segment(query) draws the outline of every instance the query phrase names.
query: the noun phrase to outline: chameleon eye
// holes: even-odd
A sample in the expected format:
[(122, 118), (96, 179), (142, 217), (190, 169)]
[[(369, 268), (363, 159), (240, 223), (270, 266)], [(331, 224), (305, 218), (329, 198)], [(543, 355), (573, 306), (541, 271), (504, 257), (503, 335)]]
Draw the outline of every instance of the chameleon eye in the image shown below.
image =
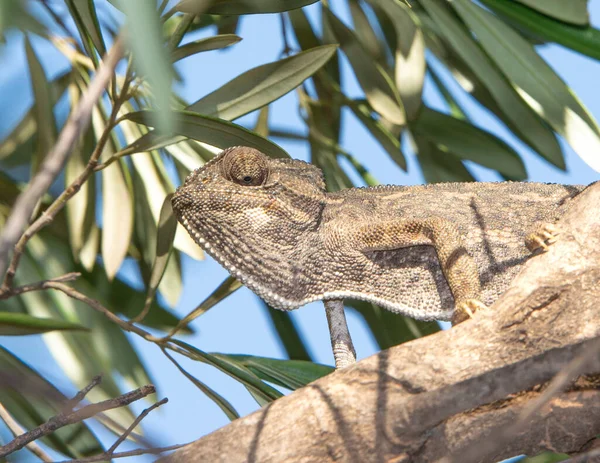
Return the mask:
[(267, 179), (269, 170), (266, 157), (258, 151), (250, 148), (238, 148), (233, 150), (224, 157), (223, 162), (223, 173), (227, 179), (241, 185), (248, 186), (259, 186), (265, 183)]

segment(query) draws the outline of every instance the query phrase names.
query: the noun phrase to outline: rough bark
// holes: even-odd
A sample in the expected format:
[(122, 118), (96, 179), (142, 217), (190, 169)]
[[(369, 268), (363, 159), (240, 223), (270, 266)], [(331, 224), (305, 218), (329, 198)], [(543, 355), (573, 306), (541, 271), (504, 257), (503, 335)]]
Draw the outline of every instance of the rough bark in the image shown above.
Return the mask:
[(163, 460), (168, 462), (241, 461), (279, 462), (380, 461), (494, 461), (520, 454), (535, 454), (545, 449), (568, 453), (580, 453), (600, 432), (600, 387), (595, 375), (581, 379), (566, 392), (558, 391), (543, 407), (532, 408), (544, 390), (543, 386), (568, 365), (573, 371), (574, 359), (580, 363), (575, 376), (583, 372), (594, 374), (600, 371), (600, 183), (585, 190), (559, 224), (563, 234), (547, 253), (534, 256), (515, 279), (510, 288), (490, 310), (454, 328), (392, 348), (319, 380), (179, 450)]

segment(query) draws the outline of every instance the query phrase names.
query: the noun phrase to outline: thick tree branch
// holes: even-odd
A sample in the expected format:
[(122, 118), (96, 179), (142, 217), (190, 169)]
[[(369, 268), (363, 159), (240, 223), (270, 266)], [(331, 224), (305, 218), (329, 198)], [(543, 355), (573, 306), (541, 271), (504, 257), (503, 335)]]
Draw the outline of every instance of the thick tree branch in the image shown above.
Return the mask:
[[(558, 224), (563, 232), (547, 253), (534, 256), (491, 310), (451, 329), (392, 348), (319, 380), (179, 450), (163, 460), (168, 462), (235, 461), (287, 462), (370, 461), (437, 461), (449, 455), (464, 461), (496, 461), (522, 453), (535, 454), (544, 449), (577, 454), (600, 432), (600, 387), (597, 377), (582, 378), (566, 392), (561, 392), (570, 382), (569, 374), (600, 373), (600, 310), (600, 183), (585, 190)], [(520, 419), (528, 419), (528, 427), (515, 434), (505, 430)], [(481, 442), (493, 441), (496, 436), (511, 436), (500, 446), (481, 446)], [(549, 385), (553, 394), (545, 394), (541, 387), (561, 372), (565, 380), (557, 379)]]

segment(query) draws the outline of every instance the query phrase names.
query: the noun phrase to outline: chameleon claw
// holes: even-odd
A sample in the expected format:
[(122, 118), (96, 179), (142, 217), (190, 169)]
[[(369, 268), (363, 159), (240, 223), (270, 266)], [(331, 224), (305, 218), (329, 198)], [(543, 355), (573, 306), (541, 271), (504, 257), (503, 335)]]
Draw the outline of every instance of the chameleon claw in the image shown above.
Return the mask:
[(489, 309), (486, 305), (479, 301), (475, 299), (468, 299), (457, 304), (455, 310), (452, 320), (452, 324), (456, 325), (462, 322), (475, 317), (475, 314), (480, 311), (485, 311)]
[(533, 252), (539, 249), (543, 252), (547, 252), (550, 245), (556, 242), (561, 231), (560, 228), (553, 224), (549, 223), (544, 223), (536, 231), (527, 236), (525, 244), (530, 251)]

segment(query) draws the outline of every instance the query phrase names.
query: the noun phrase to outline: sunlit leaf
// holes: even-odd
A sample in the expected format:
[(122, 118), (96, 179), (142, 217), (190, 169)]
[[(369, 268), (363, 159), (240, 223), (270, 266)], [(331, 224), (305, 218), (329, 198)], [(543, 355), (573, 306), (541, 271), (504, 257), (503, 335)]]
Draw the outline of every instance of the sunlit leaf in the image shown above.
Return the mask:
[[(108, 278), (112, 279), (120, 268), (121, 264), (127, 253), (133, 229), (133, 216), (132, 195), (126, 177), (128, 173), (119, 162), (116, 162), (101, 171), (102, 177), (102, 255)], [(99, 110), (95, 109), (92, 116), (92, 124), (98, 140), (105, 129), (105, 122)], [(105, 160), (115, 152), (110, 139), (107, 141), (100, 159)]]
[(227, 358), (237, 362), (246, 367), (260, 378), (291, 390), (296, 390), (334, 371), (333, 367), (314, 363), (302, 360), (285, 360), (254, 356), (246, 355), (218, 354), (213, 353), (214, 356), (223, 359)]
[(269, 106), (265, 106), (260, 110), (258, 118), (253, 131), (265, 138), (269, 136), (269, 125), (268, 121), (269, 113)]
[(413, 134), (425, 137), (442, 151), (449, 151), (459, 158), (472, 161), (499, 172), (514, 180), (522, 180), (528, 177), (524, 165), (518, 154), (507, 144), (492, 134), (464, 121), (436, 111), (427, 107), (423, 107), (417, 119), (410, 124)]
[(47, 318), (40, 318), (20, 313), (12, 313), (0, 311), (0, 336), (5, 335), (12, 335), (10, 336), (37, 334), (57, 330), (80, 330), (87, 331), (88, 329), (77, 323), (73, 323), (63, 320)]
[(395, 59), (395, 82), (401, 98), (407, 118), (411, 120), (416, 117), (421, 105), (421, 95), (423, 87), (426, 67), (425, 62), (425, 46), (423, 34), (419, 26), (417, 17), (407, 6), (399, 1), (379, 0), (371, 0), (379, 6), (389, 17), (394, 26), (396, 34)]
[(371, 60), (369, 54), (362, 46), (352, 31), (345, 26), (331, 11), (327, 9), (327, 18), (342, 49), (348, 58), (359, 83), (365, 93), (367, 99), (374, 109), (389, 121), (397, 125), (405, 125), (406, 119), (398, 91), (392, 81), (383, 68)]
[(454, 50), (477, 76), (482, 84), (486, 86), (493, 99), (508, 120), (516, 127), (522, 128), (521, 136), (535, 148), (537, 152), (555, 165), (564, 165), (562, 154), (554, 138), (548, 136), (547, 127), (521, 98), (511, 86), (474, 40), (470, 32), (465, 29), (448, 8), (445, 3), (441, 3), (437, 0), (421, 0), (421, 3), (434, 21), (440, 32)]
[(600, 129), (584, 107), (576, 98), (570, 89), (541, 57), (536, 52), (532, 45), (511, 28), (486, 10), (466, 0), (457, 0), (451, 5), (473, 30), (482, 46), (506, 76), (522, 98), (560, 134), (564, 137), (583, 160), (594, 169), (600, 173)]
[[(317, 2), (319, 0), (288, 0), (284, 1), (278, 0), (216, 0), (205, 12), (210, 14), (231, 15), (274, 13), (279, 13), (303, 7)], [(183, 0), (176, 6), (179, 11), (190, 13), (197, 13), (200, 8), (205, 11), (206, 0)]]
[[(176, 123), (177, 134), (224, 149), (233, 146), (247, 146), (255, 148), (267, 155), (274, 157), (288, 157), (287, 153), (277, 145), (238, 125), (219, 119), (187, 111), (174, 111), (174, 119)], [(127, 118), (139, 124), (152, 125), (151, 111), (140, 111), (133, 113), (127, 114)], [(156, 147), (139, 146), (140, 140), (130, 145), (127, 150), (132, 152), (145, 151)]]
[(208, 51), (226, 48), (242, 40), (242, 38), (233, 34), (226, 34), (222, 35), (218, 35), (197, 40), (181, 46), (172, 51), (171, 56), (172, 61), (175, 62), (195, 54)]
[(570, 0), (566, 2), (562, 0), (516, 0), (519, 2), (546, 15), (568, 23), (572, 23), (581, 26), (587, 25), (589, 22), (589, 15), (587, 9), (588, 0)]

